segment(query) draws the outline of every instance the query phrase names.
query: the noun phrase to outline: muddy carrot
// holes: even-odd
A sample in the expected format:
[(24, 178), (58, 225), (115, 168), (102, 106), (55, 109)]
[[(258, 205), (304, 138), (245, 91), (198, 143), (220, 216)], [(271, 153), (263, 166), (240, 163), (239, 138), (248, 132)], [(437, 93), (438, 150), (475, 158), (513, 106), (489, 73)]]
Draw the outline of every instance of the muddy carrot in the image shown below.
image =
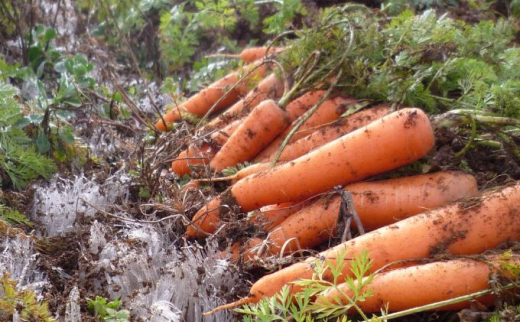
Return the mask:
[[(338, 120), (324, 127), (319, 128), (303, 138), (299, 135), (295, 134), (290, 144), (287, 145), (278, 160), (281, 161), (289, 161), (304, 155), (317, 148), (327, 143), (364, 126), (382, 117), (390, 112), (390, 107), (386, 105), (381, 105), (365, 110), (363, 110), (347, 117)], [(276, 151), (268, 157), (264, 158), (258, 155), (256, 159), (261, 159), (261, 162), (273, 161)]]
[(268, 231), (275, 227), (292, 215), (298, 212), (302, 209), (307, 207), (314, 202), (314, 199), (310, 199), (306, 201), (296, 202), (289, 202), (266, 206), (261, 208), (253, 213), (250, 221), (259, 225), (264, 232)]
[[(245, 79), (224, 97), (230, 86), (234, 86), (240, 79), (240, 72), (235, 72), (231, 73), (219, 80), (213, 83), (195, 95), (191, 97), (185, 102), (162, 117), (166, 123), (171, 123), (180, 119), (183, 112), (190, 113), (202, 117), (220, 100), (221, 100), (214, 109), (214, 113), (229, 106), (238, 100), (239, 96), (247, 93), (248, 83), (250, 81), (263, 76), (266, 70), (265, 64), (260, 65), (257, 69), (258, 64), (254, 63), (244, 67), (244, 72), (247, 73), (251, 72)], [(167, 126), (162, 119), (156, 122), (156, 128), (161, 131), (165, 131)]]
[(205, 129), (214, 128), (221, 128), (234, 120), (244, 117), (251, 111), (261, 102), (267, 99), (275, 99), (281, 97), (284, 89), (283, 81), (273, 73), (264, 79), (242, 99), (237, 102), (219, 116), (210, 121), (201, 131), (205, 133)]
[(190, 166), (209, 164), (210, 159), (214, 157), (218, 150), (220, 145), (223, 145), (227, 140), (236, 130), (240, 125), (242, 120), (236, 120), (226, 126), (222, 129), (211, 134), (211, 139), (212, 143), (203, 143), (199, 148), (195, 145), (191, 145), (184, 151), (182, 151), (172, 163), (171, 170), (180, 176), (182, 176), (191, 172)]
[[(431, 125), (425, 113), (418, 109), (404, 109), (388, 115), (368, 125), (325, 145), (318, 149), (295, 160), (272, 169), (249, 176), (239, 181), (226, 192), (226, 199), (234, 201), (244, 213), (267, 205), (285, 202), (304, 200), (317, 194), (327, 191), (337, 185), (345, 185), (407, 164), (419, 159), (428, 153), (434, 145), (434, 137)], [(206, 232), (213, 232), (219, 224), (220, 208), (203, 208), (194, 216), (193, 224), (187, 227), (187, 236), (195, 236), (198, 227)]]
[[(390, 224), (433, 208), (445, 205), (462, 198), (471, 196), (477, 193), (477, 184), (475, 178), (471, 175), (459, 172), (437, 172), (437, 173), (421, 175), (371, 182), (362, 182), (346, 186), (345, 190), (351, 193), (353, 205), (365, 229), (372, 230)], [(316, 246), (335, 236), (340, 213), (341, 197), (336, 194), (331, 196), (326, 196), (308, 207), (290, 216), (278, 226), (273, 228), (267, 236), (267, 249), (263, 251), (265, 256), (279, 255), (283, 246), (285, 254)], [(263, 243), (262, 239), (254, 238), (247, 243), (248, 247), (244, 254), (245, 261), (251, 259), (257, 246)]]
[[(322, 257), (334, 263), (336, 258), (340, 254), (345, 254), (346, 258), (351, 258), (365, 250), (369, 252), (372, 262), (371, 272), (390, 263), (401, 260), (423, 258), (446, 252), (455, 255), (466, 255), (477, 254), (493, 248), (506, 241), (518, 241), (520, 237), (520, 183), (514, 185), (463, 200), (445, 207), (440, 208), (420, 214), (363, 235), (320, 253), (317, 257)], [(291, 283), (299, 279), (311, 279), (313, 271), (312, 267), (317, 258), (311, 257), (304, 261), (290, 266), (272, 274), (263, 277), (252, 286), (249, 296), (241, 300), (218, 309), (231, 308), (245, 303), (258, 302), (263, 296), (272, 296), (281, 290), (284, 285), (289, 285), (294, 293), (299, 288)], [(348, 261), (339, 279), (352, 275)], [(324, 279), (331, 281), (333, 278), (329, 270), (324, 273)]]
[[(296, 84), (291, 90), (286, 93), (277, 103), (271, 100), (264, 101), (254, 108), (237, 130), (223, 146), (210, 163), (211, 168), (216, 171), (220, 171), (228, 167), (250, 160), (269, 144), (290, 124), (292, 113), (287, 112), (287, 106), (296, 95), (298, 87)], [(321, 106), (331, 100), (327, 98), (330, 92), (319, 98), (315, 106)], [(338, 105), (343, 102), (341, 98), (332, 99), (332, 106), (330, 109), (339, 110)]]
[[(289, 143), (293, 143), (297, 140), (306, 136), (313, 132), (316, 127), (326, 124), (338, 119), (346, 110), (349, 105), (353, 105), (356, 101), (352, 98), (336, 97), (325, 100), (310, 118), (302, 124), (296, 133), (292, 137)], [(289, 127), (283, 132), (267, 147), (255, 157), (255, 160), (260, 160), (268, 158), (270, 155), (275, 154), (286, 137), (298, 121), (299, 120), (294, 120), (290, 127)]]
[[(379, 312), (383, 309), (388, 309), (389, 312), (395, 312), (443, 301), (489, 289), (489, 280), (492, 274), (502, 273), (501, 262), (495, 256), (485, 262), (481, 260), (460, 259), (436, 262), (397, 269), (375, 275), (368, 288), (372, 290), (372, 295), (356, 305), (365, 313)], [(353, 298), (354, 294), (344, 282), (336, 287), (328, 289), (318, 297), (317, 304), (349, 304), (346, 296)], [(466, 301), (439, 308), (436, 310), (458, 310), (469, 307), (470, 303)], [(486, 296), (476, 300), (488, 305), (492, 304), (493, 296)]]
[(265, 147), (281, 132), (288, 126), (289, 120), (286, 112), (273, 100), (265, 100), (254, 109), (251, 113), (230, 137), (210, 162), (211, 170), (219, 171), (251, 159), (261, 150)]

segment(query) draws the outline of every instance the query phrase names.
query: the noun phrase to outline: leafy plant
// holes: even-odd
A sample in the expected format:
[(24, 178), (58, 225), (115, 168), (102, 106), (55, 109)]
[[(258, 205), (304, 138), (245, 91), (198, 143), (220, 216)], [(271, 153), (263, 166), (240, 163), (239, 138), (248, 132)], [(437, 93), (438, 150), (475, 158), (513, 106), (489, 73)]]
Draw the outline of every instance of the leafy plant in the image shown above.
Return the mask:
[(4, 205), (0, 204), (0, 219), (4, 220), (8, 223), (12, 225), (21, 225), (19, 224), (25, 225), (31, 227), (33, 226), (33, 223), (26, 217), (23, 214), (16, 210), (8, 207)]
[(107, 299), (100, 296), (96, 296), (94, 300), (87, 298), (87, 305), (88, 311), (96, 317), (96, 319), (100, 319), (106, 322), (124, 322), (129, 320), (130, 316), (130, 312), (127, 310), (120, 310), (121, 302), (119, 298), (117, 298), (113, 301), (108, 302)]
[(30, 32), (33, 28), (34, 21), (33, 17), (37, 16), (38, 6), (33, 5), (34, 0), (4, 0), (0, 2), (0, 24), (3, 28), (0, 28), (0, 37), (3, 39), (17, 38), (21, 46), (22, 52), (22, 62), (25, 67), (28, 63), (28, 48), (31, 41), (31, 37)]
[[(62, 162), (68, 161), (82, 154), (74, 144), (75, 138), (69, 120), (76, 108), (80, 108), (87, 99), (86, 90), (94, 91), (95, 80), (87, 74), (95, 68), (81, 53), (71, 57), (62, 56), (60, 52), (52, 49), (51, 41), (56, 37), (56, 33), (51, 29), (38, 25), (33, 32), (34, 39), (29, 50), (29, 59), (32, 68), (18, 68), (18, 65), (9, 66), (4, 61), (0, 61), (0, 70), (4, 83), (9, 78), (13, 79), (15, 83), (22, 82), (27, 90), (23, 94), (24, 106), (18, 105), (18, 120), (16, 126), (19, 130), (24, 129), (25, 133), (32, 141), (40, 154), (52, 154), (55, 160)], [(12, 150), (16, 148), (17, 144), (5, 146)]]
[(262, 30), (267, 34), (279, 34), (287, 30), (289, 26), (288, 26), (294, 19), (298, 15), (305, 15), (308, 13), (300, 0), (283, 0), (281, 1), (272, 1), (275, 8), (276, 13), (268, 17), (263, 20), (263, 24), (265, 28)]
[(44, 69), (47, 64), (52, 65), (61, 57), (61, 53), (51, 45), (51, 41), (56, 38), (57, 34), (55, 29), (46, 27), (40, 24), (36, 26), (32, 32), (31, 42), (28, 49), (28, 60), (30, 65), (39, 79), (44, 73)]
[(18, 90), (14, 87), (0, 81), (0, 184), (8, 178), (16, 190), (25, 188), (30, 181), (40, 177), (48, 178), (54, 173), (56, 169), (53, 161), (39, 153), (36, 148), (36, 143), (27, 136), (21, 128), (27, 121), (23, 114), (23, 107), (15, 100), (14, 96), (18, 94)]
[(11, 279), (9, 273), (5, 272), (0, 279), (0, 319), (3, 321), (12, 321), (15, 313), (17, 313), (23, 321), (29, 321), (52, 322), (56, 321), (51, 315), (46, 302), (38, 302), (34, 291), (28, 290), (18, 290), (16, 286), (17, 282)]
[[(248, 304), (235, 311), (245, 315), (243, 320), (251, 322), (295, 321), (299, 322), (326, 321), (334, 320), (343, 321), (347, 320), (347, 312), (354, 308), (365, 321), (370, 320), (359, 308), (356, 304), (371, 296), (370, 284), (374, 275), (366, 276), (371, 266), (368, 252), (364, 251), (349, 262), (354, 277), (347, 277), (345, 281), (354, 295), (353, 299), (342, 293), (349, 301), (345, 306), (330, 302), (320, 303), (316, 302), (316, 298), (324, 291), (331, 288), (337, 288), (338, 284), (343, 283), (340, 279), (342, 271), (346, 264), (345, 254), (341, 255), (334, 261), (319, 259), (314, 264), (313, 278), (293, 282), (302, 289), (293, 295), (287, 285), (277, 294), (268, 298), (264, 298), (256, 304)], [(333, 278), (332, 282), (324, 280), (323, 276), (326, 271), (330, 271)]]

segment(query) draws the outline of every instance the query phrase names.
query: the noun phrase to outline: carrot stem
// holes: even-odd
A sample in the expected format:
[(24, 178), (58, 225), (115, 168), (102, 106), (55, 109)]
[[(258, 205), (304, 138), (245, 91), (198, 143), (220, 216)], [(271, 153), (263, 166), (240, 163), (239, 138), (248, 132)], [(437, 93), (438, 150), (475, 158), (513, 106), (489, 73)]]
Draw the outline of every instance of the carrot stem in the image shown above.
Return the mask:
[(340, 70), (334, 82), (330, 86), (326, 93), (323, 96), (297, 123), (291, 130), (282, 143), (275, 156), (271, 163), (271, 169), (275, 166), (279, 159), (283, 151), (289, 142), (292, 137), (298, 130), (315, 112), (321, 105), (330, 95), (333, 89), (336, 85), (341, 75), (342, 70)]
[(478, 112), (471, 110), (459, 109), (461, 110), (452, 110), (445, 113), (437, 117), (435, 122), (437, 128), (447, 128), (470, 124), (471, 124), (471, 118), (473, 118), (477, 123), (481, 123), (485, 124), (507, 126), (507, 125), (514, 126), (520, 126), (520, 121), (519, 119), (504, 117), (493, 116), (484, 114), (482, 112)]
[(456, 158), (464, 156), (473, 144), (477, 135), (477, 125), (474, 117), (470, 114), (468, 115), (471, 125), (471, 136), (465, 147), (454, 155)]

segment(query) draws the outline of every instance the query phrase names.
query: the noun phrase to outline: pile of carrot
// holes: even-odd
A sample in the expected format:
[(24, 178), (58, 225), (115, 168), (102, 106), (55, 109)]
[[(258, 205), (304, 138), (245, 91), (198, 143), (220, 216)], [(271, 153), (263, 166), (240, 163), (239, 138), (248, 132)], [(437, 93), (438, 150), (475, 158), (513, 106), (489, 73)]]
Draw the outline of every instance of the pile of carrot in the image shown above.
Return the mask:
[[(290, 256), (332, 241), (339, 244), (319, 254), (263, 277), (252, 286), (249, 296), (215, 310), (235, 307), (245, 303), (258, 302), (262, 297), (275, 295), (287, 284), (293, 293), (301, 289), (294, 281), (312, 278), (313, 265), (320, 257), (334, 262), (341, 252), (349, 258), (368, 250), (372, 261), (371, 273), (393, 262), (432, 257), (439, 254), (476, 255), (493, 248), (506, 241), (518, 241), (520, 237), (520, 184), (478, 194), (477, 182), (471, 174), (458, 171), (445, 171), (388, 179), (392, 171), (427, 157), (435, 145), (434, 127), (425, 113), (418, 108), (398, 108), (383, 104), (373, 104), (359, 110), (356, 100), (333, 91), (333, 84), (327, 89), (301, 89), (287, 80), (282, 73), (262, 59), (267, 55), (276, 54), (279, 49), (255, 48), (243, 52), (243, 60), (249, 63), (242, 71), (232, 73), (212, 84), (165, 115), (156, 124), (161, 132), (168, 128), (168, 123), (180, 121), (183, 112), (211, 118), (195, 132), (195, 140), (172, 162), (172, 170), (180, 176), (188, 174), (198, 179), (190, 183), (195, 187), (204, 182), (224, 181), (230, 184), (219, 195), (211, 198), (194, 216), (186, 229), (185, 238), (203, 238), (243, 222), (256, 227), (256, 233), (244, 232), (248, 239), (241, 239), (223, 252), (222, 256), (256, 266), (267, 260)], [(500, 269), (474, 260), (455, 259), (447, 261), (418, 264), (412, 261), (400, 268), (377, 274), (373, 280), (374, 296), (359, 305), (364, 312), (376, 312), (388, 305), (389, 311), (398, 311), (489, 288), (488, 276)], [(346, 284), (321, 294), (318, 302), (342, 302), (350, 292)], [(253, 163), (230, 176), (226, 171), (246, 163)], [(347, 263), (342, 273), (342, 278), (353, 276)], [(323, 279), (332, 280), (331, 271), (326, 271)], [(449, 309), (467, 307), (468, 303), (460, 303)], [(425, 286), (430, 286), (429, 293), (421, 293)]]

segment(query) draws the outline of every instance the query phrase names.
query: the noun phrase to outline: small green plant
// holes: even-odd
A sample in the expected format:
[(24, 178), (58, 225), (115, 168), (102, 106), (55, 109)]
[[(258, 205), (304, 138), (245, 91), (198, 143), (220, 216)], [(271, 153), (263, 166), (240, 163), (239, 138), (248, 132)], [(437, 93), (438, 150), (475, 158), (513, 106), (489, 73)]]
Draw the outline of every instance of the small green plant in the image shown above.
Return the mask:
[(48, 178), (54, 173), (56, 169), (53, 161), (38, 152), (37, 143), (30, 138), (26, 134), (22, 129), (28, 122), (23, 113), (23, 106), (16, 101), (15, 96), (19, 93), (16, 88), (1, 81), (0, 82), (0, 187), (4, 181), (8, 179), (12, 184), (15, 189), (24, 189), (30, 181), (39, 177)]
[(33, 30), (31, 36), (31, 42), (28, 49), (28, 56), (29, 64), (36, 74), (39, 79), (44, 74), (45, 66), (48, 65), (53, 66), (62, 55), (60, 52), (51, 45), (51, 41), (56, 38), (57, 34), (55, 29), (46, 27), (42, 25), (37, 25)]
[(13, 321), (14, 314), (18, 313), (22, 321), (51, 322), (57, 321), (51, 315), (46, 302), (38, 302), (35, 293), (30, 290), (17, 290), (17, 281), (10, 279), (9, 273), (5, 272), (0, 279), (0, 321)]
[(87, 305), (88, 311), (96, 317), (96, 319), (100, 319), (106, 322), (124, 322), (129, 320), (130, 316), (130, 312), (127, 310), (120, 310), (121, 302), (119, 298), (117, 298), (113, 301), (108, 302), (106, 298), (100, 296), (96, 296), (94, 300), (87, 298)]
[[(367, 275), (372, 263), (366, 250), (350, 261), (351, 270), (354, 276), (341, 281), (341, 273), (346, 264), (345, 254), (339, 255), (335, 262), (321, 259), (317, 260), (314, 265), (314, 273), (312, 278), (298, 281), (293, 284), (302, 287), (300, 291), (292, 295), (287, 285), (277, 294), (268, 298), (263, 298), (258, 304), (248, 304), (235, 311), (244, 314), (245, 322), (256, 322), (260, 321), (269, 322), (277, 321), (281, 322), (288, 321), (304, 322), (337, 320), (342, 321), (347, 320), (347, 313), (353, 309), (366, 321), (370, 320), (356, 304), (363, 301), (372, 295), (370, 284), (374, 276)], [(350, 297), (340, 290), (343, 296), (350, 302), (343, 306), (333, 302), (324, 302), (322, 297), (320, 303), (315, 301), (324, 290), (338, 287), (343, 282), (347, 283), (354, 296)], [(323, 279), (325, 271), (330, 271), (333, 278), (332, 282)], [(376, 316), (371, 320), (377, 320)]]
[(239, 171), (251, 165), (251, 163), (247, 162), (243, 162), (245, 163), (239, 163), (235, 166), (232, 166), (227, 168), (222, 171), (222, 174), (225, 176), (230, 176), (234, 175)]
[(33, 223), (26, 217), (23, 214), (16, 210), (6, 206), (2, 204), (0, 204), (0, 218), (1, 220), (5, 220), (8, 224), (13, 225), (24, 225), (29, 227), (33, 227)]

